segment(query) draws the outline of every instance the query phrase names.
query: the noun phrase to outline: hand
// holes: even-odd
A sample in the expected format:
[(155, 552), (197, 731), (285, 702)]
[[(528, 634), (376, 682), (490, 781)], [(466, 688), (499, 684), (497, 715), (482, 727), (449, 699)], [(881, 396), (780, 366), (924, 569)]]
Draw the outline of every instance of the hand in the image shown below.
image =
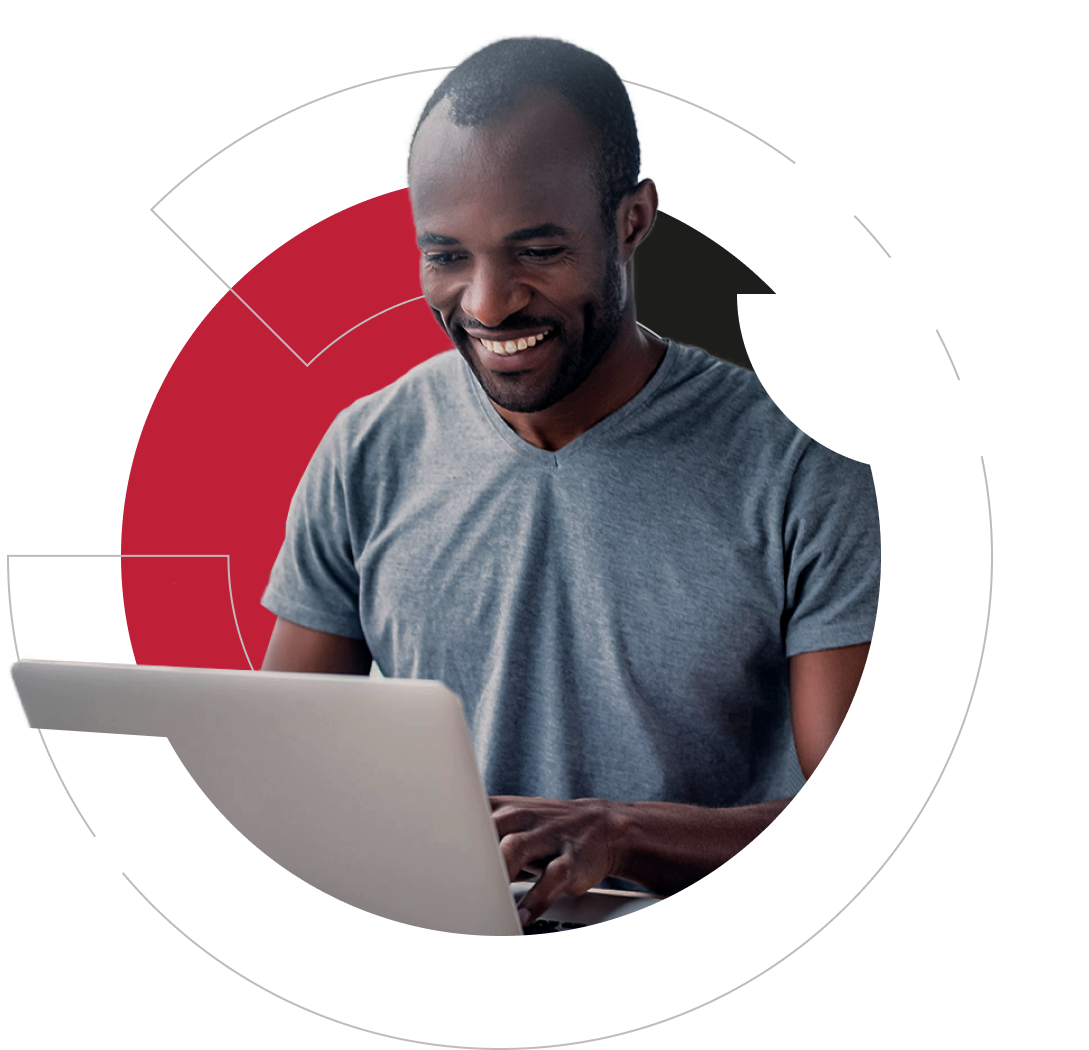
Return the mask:
[(562, 894), (578, 895), (586, 892), (620, 867), (623, 848), (623, 808), (621, 804), (597, 799), (560, 800), (511, 796), (493, 796), (490, 800), (500, 840), (500, 848), (512, 882), (523, 872), (539, 874), (538, 881), (521, 901), (519, 915), (524, 925), (532, 922), (551, 907)]

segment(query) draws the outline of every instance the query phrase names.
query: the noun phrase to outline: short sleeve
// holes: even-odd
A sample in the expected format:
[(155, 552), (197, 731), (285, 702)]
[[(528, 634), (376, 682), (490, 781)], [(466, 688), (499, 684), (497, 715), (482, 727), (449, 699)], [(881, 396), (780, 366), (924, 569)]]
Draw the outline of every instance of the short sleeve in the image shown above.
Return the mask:
[(345, 478), (346, 454), (338, 420), (330, 427), (311, 460), (292, 499), (287, 519), (285, 539), (273, 567), (261, 604), (276, 615), (301, 626), (346, 637), (363, 638), (359, 612), (359, 578), (353, 554)]
[(870, 467), (837, 454), (810, 440), (798, 462), (788, 494), (784, 522), (785, 583), (784, 636), (786, 655), (863, 643), (872, 639), (877, 608), (880, 572), (880, 539), (877, 503)]

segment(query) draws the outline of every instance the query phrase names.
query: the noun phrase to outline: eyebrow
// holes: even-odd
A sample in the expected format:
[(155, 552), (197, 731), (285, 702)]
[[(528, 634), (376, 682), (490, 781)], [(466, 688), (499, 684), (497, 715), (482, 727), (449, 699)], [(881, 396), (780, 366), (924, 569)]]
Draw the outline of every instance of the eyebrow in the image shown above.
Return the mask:
[[(565, 237), (569, 234), (565, 228), (554, 223), (544, 223), (539, 225), (518, 229), (504, 236), (504, 241), (509, 242), (523, 241), (556, 237)], [(429, 231), (424, 231), (417, 239), (418, 246), (454, 246), (461, 243), (458, 238)]]
[(418, 236), (417, 242), (420, 246), (427, 245), (438, 245), (445, 246), (456, 245), (460, 242), (456, 238), (436, 233), (425, 231)]
[(503, 238), (507, 242), (539, 239), (553, 237), (566, 237), (568, 232), (565, 228), (553, 223), (544, 223), (536, 226), (519, 229), (508, 234)]

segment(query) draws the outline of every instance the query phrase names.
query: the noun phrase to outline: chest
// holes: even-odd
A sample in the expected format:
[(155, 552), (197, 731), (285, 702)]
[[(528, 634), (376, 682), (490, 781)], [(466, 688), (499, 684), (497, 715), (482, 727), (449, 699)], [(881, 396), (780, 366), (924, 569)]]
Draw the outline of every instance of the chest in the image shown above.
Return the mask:
[(510, 673), (511, 666), (600, 665), (605, 676), (654, 695), (666, 687), (699, 690), (704, 683), (729, 681), (740, 653), (748, 664), (781, 660), (780, 622), (783, 588), (781, 533), (773, 499), (729, 483), (729, 477), (696, 475), (662, 465), (634, 470), (614, 458), (531, 470), (519, 464), (436, 462), (374, 501), (358, 555), (361, 622), (375, 658), (386, 673), (451, 678)]

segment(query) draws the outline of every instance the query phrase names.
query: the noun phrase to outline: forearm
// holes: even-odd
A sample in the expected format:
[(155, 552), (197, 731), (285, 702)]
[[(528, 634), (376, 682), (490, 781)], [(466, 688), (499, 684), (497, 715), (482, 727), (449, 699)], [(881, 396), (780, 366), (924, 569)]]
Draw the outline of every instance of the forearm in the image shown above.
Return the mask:
[(679, 891), (702, 878), (734, 856), (760, 834), (782, 811), (791, 800), (780, 799), (758, 804), (728, 808), (707, 808), (671, 803), (649, 802), (615, 804), (618, 849), (611, 874), (644, 886), (650, 891), (663, 896)]

